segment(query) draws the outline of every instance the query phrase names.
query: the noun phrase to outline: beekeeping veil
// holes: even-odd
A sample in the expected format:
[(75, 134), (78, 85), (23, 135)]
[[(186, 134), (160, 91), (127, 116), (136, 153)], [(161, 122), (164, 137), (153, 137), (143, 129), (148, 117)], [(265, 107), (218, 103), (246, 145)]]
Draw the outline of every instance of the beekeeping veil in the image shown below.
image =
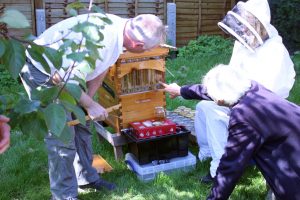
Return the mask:
[(269, 37), (268, 30), (267, 32), (267, 27), (270, 23), (270, 11), (269, 6), (267, 0), (250, 0), (245, 3), (240, 1), (231, 11), (228, 11), (227, 15), (223, 19), (218, 25), (224, 32), (231, 35), (235, 38), (247, 48), (251, 51), (253, 51), (258, 47), (264, 43)]

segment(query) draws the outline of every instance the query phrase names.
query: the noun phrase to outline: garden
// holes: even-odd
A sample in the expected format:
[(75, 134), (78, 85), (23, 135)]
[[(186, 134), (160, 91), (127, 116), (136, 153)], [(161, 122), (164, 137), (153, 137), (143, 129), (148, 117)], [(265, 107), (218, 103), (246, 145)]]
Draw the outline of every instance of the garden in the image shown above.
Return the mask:
[[(199, 182), (199, 177), (205, 175), (209, 168), (209, 161), (202, 162), (197, 161), (196, 168), (188, 172), (176, 171), (170, 174), (159, 173), (153, 181), (147, 182), (141, 182), (132, 171), (130, 171), (124, 162), (115, 160), (112, 147), (108, 142), (104, 141), (99, 142), (95, 129), (93, 129), (93, 148), (95, 154), (100, 154), (113, 167), (112, 171), (101, 175), (106, 179), (116, 183), (118, 187), (116, 191), (111, 192), (107, 191), (83, 193), (78, 196), (83, 199), (113, 199), (117, 200), (134, 199), (180, 199), (184, 200), (189, 199), (205, 199), (209, 191), (211, 186)], [(50, 195), (48, 174), (47, 155), (44, 143), (42, 138), (33, 135), (23, 134), (19, 129), (13, 129), (11, 136), (11, 146), (9, 150), (0, 156), (0, 192), (0, 199), (25, 199), (32, 200), (49, 199)], [(188, 45), (179, 49), (177, 57), (173, 59), (168, 58), (166, 67), (172, 74), (166, 73), (166, 79), (168, 83), (176, 82), (180, 85), (195, 83), (200, 82), (203, 75), (212, 67), (219, 63), (228, 63), (230, 58), (233, 44), (232, 40), (223, 38), (219, 36), (202, 36), (195, 40), (191, 41)], [(266, 191), (265, 182), (261, 174), (256, 167), (247, 167), (246, 172), (235, 188), (231, 198), (236, 200), (249, 199), (264, 199), (266, 195)], [(2, 68), (0, 74), (1, 94), (12, 93), (20, 93), (24, 91), (19, 80), (12, 79), (8, 72)], [(167, 97), (167, 109), (172, 110), (182, 105), (194, 109), (197, 101), (187, 101), (181, 98), (172, 100)], [(300, 84), (298, 76), (289, 98), (288, 99), (296, 103), (300, 103), (299, 91)], [(198, 149), (197, 145), (190, 143), (189, 150), (195, 155), (197, 155)], [(296, 69), (299, 69), (299, 54), (294, 54), (293, 57)], [(123, 151), (126, 152), (126, 146)]]
[[(212, 185), (200, 183), (199, 178), (207, 173), (209, 169), (209, 160), (202, 162), (198, 160), (194, 169), (187, 171), (174, 171), (168, 174), (159, 173), (154, 180), (146, 182), (140, 181), (134, 173), (130, 171), (123, 158), (116, 162), (111, 144), (104, 140), (99, 140), (95, 127), (92, 126), (94, 154), (99, 154), (113, 167), (112, 171), (104, 173), (102, 177), (109, 181), (116, 183), (117, 189), (112, 192), (105, 190), (99, 192), (91, 191), (80, 193), (79, 198), (87, 200), (98, 199), (127, 200), (165, 200), (174, 199), (178, 200), (199, 199), (206, 199)], [(5, 153), (0, 155), (0, 200), (16, 199), (31, 200), (49, 199), (51, 195), (49, 188), (47, 154), (42, 132), (45, 128), (44, 124), (34, 125), (32, 116), (18, 119), (21, 126), (12, 125), (11, 138), (11, 146)], [(180, 85), (200, 83), (206, 72), (219, 63), (227, 64), (231, 56), (233, 45), (233, 39), (217, 36), (201, 35), (198, 39), (190, 41), (188, 45), (180, 48), (176, 52), (171, 50), (166, 62), (166, 82), (171, 83), (175, 82)], [(15, 104), (20, 107), (19, 111), (27, 114), (28, 110), (39, 110), (41, 105), (27, 105), (23, 98), (20, 104), (20, 97), (25, 97), (25, 91), (16, 72), (9, 71), (3, 62), (19, 65), (18, 60), (13, 61), (3, 57), (0, 64), (0, 114), (9, 109), (14, 109)], [(258, 169), (254, 166), (249, 166), (229, 198), (233, 200), (265, 199), (267, 192), (265, 181)], [(296, 37), (287, 37), (287, 43), (291, 45), (290, 54), (295, 65), (296, 75), (296, 80), (288, 100), (300, 105), (300, 97), (299, 93), (300, 85), (300, 54)], [(167, 110), (171, 111), (180, 106), (185, 106), (194, 110), (198, 101), (187, 101), (180, 97), (171, 100), (167, 95)], [(59, 54), (65, 50), (63, 49), (57, 54), (50, 49), (42, 49), (36, 45), (28, 49), (34, 58), (43, 62), (45, 61), (35, 53), (41, 51), (54, 57), (48, 58), (54, 63), (60, 64)], [(46, 92), (39, 96), (42, 103), (55, 99), (60, 88), (55, 88)], [(65, 99), (69, 99), (70, 102), (76, 102), (76, 89), (66, 87), (72, 95), (63, 94)], [(14, 42), (6, 43), (0, 40), (0, 47), (7, 47), (9, 43), (15, 50), (24, 48)], [(194, 155), (198, 155), (198, 147), (194, 142), (190, 142), (189, 149)], [(75, 114), (82, 118), (82, 111), (66, 103)], [(276, 17), (279, 26), (284, 29), (283, 19)], [(94, 42), (98, 42), (99, 38), (90, 38), (88, 32), (84, 36)], [(48, 117), (51, 125), (51, 118), (58, 115), (51, 111)], [(72, 60), (77, 61), (83, 57), (72, 55)], [(83, 31), (85, 26), (76, 26), (77, 31)], [(32, 130), (37, 130), (38, 134), (27, 134)], [(290, 4), (277, 13), (284, 13)], [(62, 140), (67, 139), (65, 134), (60, 133)], [(5, 52), (0, 48), (0, 58)], [(95, 59), (92, 51), (89, 59)], [(124, 146), (122, 151), (127, 152), (128, 148)], [(62, 124), (60, 132), (63, 132), (64, 124)], [(75, 45), (68, 41), (64, 41), (70, 45)], [(90, 44), (92, 49), (96, 46)], [(59, 108), (52, 107), (54, 111)], [(282, 1), (277, 0), (277, 5)], [(295, 35), (297, 30), (293, 30)], [(15, 75), (13, 79), (11, 73)]]

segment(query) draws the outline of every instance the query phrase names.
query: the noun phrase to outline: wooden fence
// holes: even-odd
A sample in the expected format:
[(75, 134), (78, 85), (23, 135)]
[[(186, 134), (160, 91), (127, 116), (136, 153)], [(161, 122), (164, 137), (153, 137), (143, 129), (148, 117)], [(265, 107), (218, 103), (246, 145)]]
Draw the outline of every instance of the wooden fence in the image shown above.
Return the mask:
[[(147, 13), (156, 15), (165, 22), (166, 18), (166, 0), (94, 0), (93, 3), (98, 6), (102, 9), (107, 13), (115, 14), (121, 17), (130, 18), (135, 16), (139, 14), (143, 14)], [(46, 27), (48, 27), (68, 17), (69, 17), (65, 10), (66, 6), (70, 3), (75, 1), (73, 0), (44, 0), (45, 5), (46, 17)], [(84, 3), (88, 6), (90, 0), (81, 0), (80, 2)], [(84, 10), (79, 10), (79, 13), (84, 13)]]
[[(217, 22), (221, 20), (228, 10), (232, 8), (236, 2), (235, 0), (94, 0), (93, 3), (103, 9), (105, 12), (115, 14), (122, 17), (133, 17), (139, 14), (150, 13), (159, 16), (166, 24), (167, 20), (167, 2), (171, 2), (176, 3), (176, 43), (178, 47), (186, 45), (190, 39), (195, 39), (202, 34), (224, 34), (217, 25)], [(0, 9), (2, 5), (8, 8), (19, 9), (29, 20), (31, 25), (31, 29), (23, 30), (14, 30), (10, 29), (9, 31), (17, 36), (23, 35), (24, 33), (29, 31), (34, 34), (36, 34), (36, 26), (35, 9), (45, 9), (45, 27), (47, 28), (56, 23), (64, 19), (69, 17), (65, 9), (68, 4), (76, 0), (0, 0)], [(84, 3), (88, 6), (90, 0), (80, 0), (80, 2)], [(84, 13), (85, 11), (79, 9), (79, 13)]]
[(200, 35), (206, 34), (207, 35), (219, 35), (223, 33), (217, 25), (217, 23), (224, 17), (228, 10), (229, 10), (234, 6), (235, 2), (234, 0), (173, 0), (174, 3), (176, 3), (176, 42), (177, 46), (182, 46), (187, 44), (189, 40), (195, 39)]

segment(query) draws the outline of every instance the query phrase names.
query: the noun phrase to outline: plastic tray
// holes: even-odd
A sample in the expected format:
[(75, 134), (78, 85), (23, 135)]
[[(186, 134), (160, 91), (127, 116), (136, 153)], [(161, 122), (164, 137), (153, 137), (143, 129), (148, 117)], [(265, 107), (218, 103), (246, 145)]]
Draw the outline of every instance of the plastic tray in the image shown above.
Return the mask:
[(139, 164), (136, 158), (133, 154), (129, 153), (128, 152), (125, 156), (125, 162), (130, 170), (132, 170), (137, 176), (139, 180), (144, 181), (144, 182), (153, 180), (156, 176), (157, 174), (161, 172), (168, 173), (172, 172), (176, 170), (189, 171), (193, 169), (195, 169), (196, 163), (196, 158), (192, 153), (188, 152), (188, 155), (184, 157), (173, 158), (171, 159), (167, 162), (161, 164), (153, 163), (142, 165)]

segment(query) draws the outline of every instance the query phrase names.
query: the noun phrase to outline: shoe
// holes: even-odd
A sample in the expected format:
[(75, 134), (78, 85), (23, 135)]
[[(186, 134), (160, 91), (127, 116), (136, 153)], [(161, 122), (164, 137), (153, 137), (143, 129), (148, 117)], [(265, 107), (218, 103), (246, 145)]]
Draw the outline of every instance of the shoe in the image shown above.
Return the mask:
[(102, 179), (98, 179), (98, 180), (89, 184), (85, 185), (79, 186), (80, 189), (91, 189), (102, 190), (104, 188), (110, 191), (115, 190), (117, 188), (115, 184), (113, 183), (111, 183)]
[(202, 183), (207, 184), (212, 184), (214, 179), (210, 174), (209, 172), (207, 175), (200, 177), (199, 181)]

